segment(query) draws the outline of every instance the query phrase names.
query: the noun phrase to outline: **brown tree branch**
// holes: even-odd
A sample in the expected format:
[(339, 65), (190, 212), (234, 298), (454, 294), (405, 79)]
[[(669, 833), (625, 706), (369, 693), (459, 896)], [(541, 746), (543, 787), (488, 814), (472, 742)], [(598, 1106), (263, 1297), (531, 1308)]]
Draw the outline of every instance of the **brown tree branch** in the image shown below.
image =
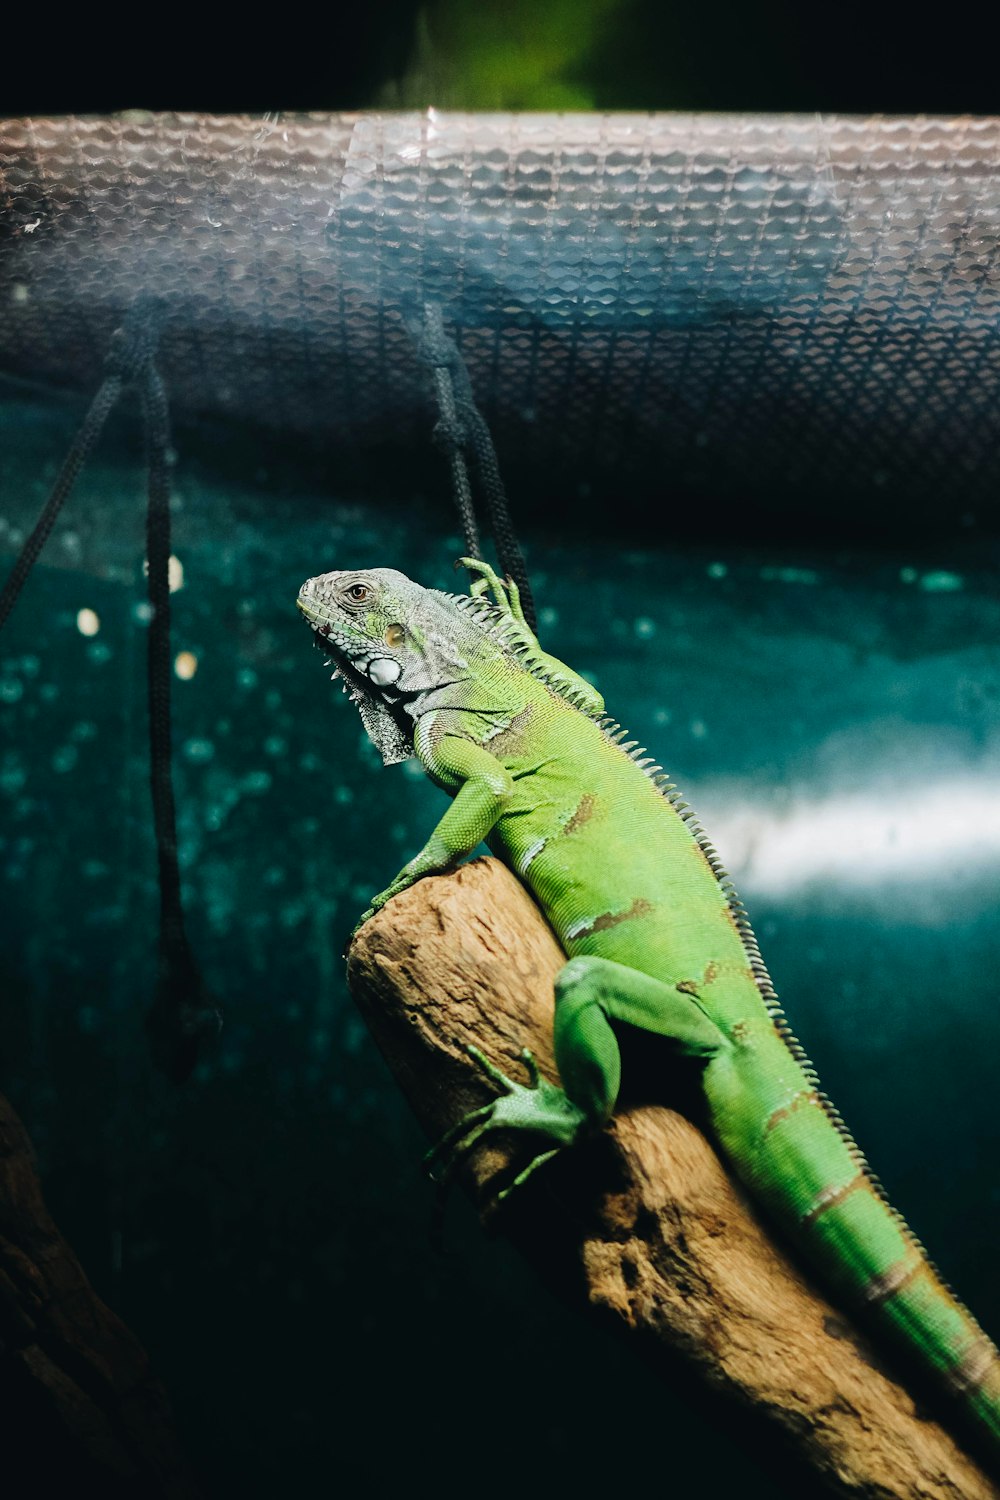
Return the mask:
[[(509, 1180), (511, 1164), (525, 1161), (525, 1137), (493, 1135), (471, 1154), (467, 1177), (487, 1216), (503, 1226), (545, 1275), (583, 1305), (614, 1317), (668, 1375), (685, 1359), (706, 1384), (746, 1411), (769, 1443), (777, 1434), (834, 1493), (875, 1500), (982, 1500), (1000, 1493), (954, 1441), (889, 1374), (868, 1341), (816, 1291), (759, 1220), (700, 1131), (673, 1109), (645, 1104), (621, 1108), (601, 1138), (564, 1154), (532, 1178), (506, 1206), (495, 1209), (496, 1184)], [(521, 1048), (533, 1050), (545, 1076), (556, 1078), (551, 1046), (552, 980), (565, 958), (528, 894), (497, 860), (477, 860), (448, 876), (425, 879), (393, 901), (359, 931), (348, 957), (352, 990), (400, 1085), (432, 1139), (495, 1093), (463, 1049), (473, 1043), (511, 1076), (524, 1078)]]
[(73, 1253), (45, 1208), (28, 1134), (8, 1102), (0, 1095), (0, 1492), (11, 1498), (94, 1493), (106, 1500), (196, 1500), (199, 1491), (180, 1452), (166, 1396), (137, 1340), (96, 1295)]

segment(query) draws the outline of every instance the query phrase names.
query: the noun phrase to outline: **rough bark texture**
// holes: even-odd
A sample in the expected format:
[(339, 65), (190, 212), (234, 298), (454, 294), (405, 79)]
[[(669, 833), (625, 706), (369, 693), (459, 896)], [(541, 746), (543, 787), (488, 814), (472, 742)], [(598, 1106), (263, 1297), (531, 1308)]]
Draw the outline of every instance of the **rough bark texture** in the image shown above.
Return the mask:
[[(485, 1216), (511, 1235), (561, 1293), (615, 1318), (671, 1380), (682, 1360), (732, 1403), (732, 1418), (770, 1445), (779, 1432), (788, 1450), (839, 1495), (918, 1500), (974, 1500), (1000, 1491), (883, 1366), (881, 1355), (822, 1297), (760, 1222), (700, 1131), (688, 1119), (666, 1106), (626, 1103), (600, 1138), (551, 1162), (503, 1208), (495, 1208), (495, 1191), (509, 1176), (509, 1165), (525, 1159), (525, 1138), (492, 1136), (471, 1154), (467, 1175)], [(426, 879), (392, 901), (357, 934), (348, 957), (351, 987), (381, 1049), (429, 1135), (435, 1138), (495, 1091), (463, 1051), (472, 1042), (511, 1076), (525, 1077), (519, 1051), (529, 1046), (547, 1077), (556, 1078), (551, 1045), (552, 979), (565, 958), (528, 894), (497, 860), (478, 860), (447, 876)]]
[(29, 1138), (9, 1103), (0, 1095), (0, 1491), (11, 1499), (94, 1492), (106, 1500), (194, 1500), (199, 1492), (180, 1453), (167, 1400), (139, 1343), (92, 1290), (80, 1265), (50, 1217), (44, 1204)]

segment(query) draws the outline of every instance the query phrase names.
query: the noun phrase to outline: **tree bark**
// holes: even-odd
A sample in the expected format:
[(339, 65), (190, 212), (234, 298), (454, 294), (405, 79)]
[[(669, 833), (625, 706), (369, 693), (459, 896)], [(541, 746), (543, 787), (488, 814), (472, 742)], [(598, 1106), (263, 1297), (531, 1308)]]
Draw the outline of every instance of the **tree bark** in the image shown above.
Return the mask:
[(11, 1500), (60, 1494), (94, 1493), (106, 1500), (195, 1500), (200, 1493), (181, 1454), (166, 1397), (136, 1339), (95, 1294), (73, 1253), (45, 1208), (29, 1137), (9, 1103), (0, 1095), (0, 1490)]
[[(617, 1321), (653, 1364), (674, 1382), (682, 1361), (730, 1405), (730, 1415), (756, 1445), (771, 1448), (778, 1433), (797, 1470), (819, 1476), (835, 1494), (899, 1500), (984, 1500), (1000, 1490), (896, 1380), (867, 1338), (824, 1298), (756, 1214), (699, 1129), (677, 1110), (646, 1101), (662, 1096), (662, 1082), (639, 1102), (625, 1102), (600, 1137), (555, 1158), (498, 1208), (495, 1194), (526, 1156), (527, 1137), (493, 1133), (470, 1153), (464, 1175), (487, 1221), (508, 1232), (560, 1294)], [(349, 982), (379, 1046), (424, 1127), (434, 1139), (497, 1092), (464, 1050), (473, 1043), (510, 1076), (525, 1079), (521, 1048), (531, 1048), (545, 1077), (557, 1080), (552, 1051), (553, 977), (566, 958), (524, 887), (496, 860), (477, 860), (446, 876), (427, 878), (394, 899), (356, 935), (349, 954)]]

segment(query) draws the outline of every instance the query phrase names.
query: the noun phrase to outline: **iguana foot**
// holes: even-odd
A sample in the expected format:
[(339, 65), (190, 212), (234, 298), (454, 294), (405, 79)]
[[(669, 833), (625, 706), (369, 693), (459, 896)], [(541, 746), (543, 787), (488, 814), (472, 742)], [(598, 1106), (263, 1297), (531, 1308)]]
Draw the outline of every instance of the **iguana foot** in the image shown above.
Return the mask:
[(361, 914), (354, 925), (350, 933), (344, 955), (346, 958), (347, 952), (361, 928), (386, 905), (391, 898), (414, 883), (413, 880), (402, 880), (397, 878), (391, 885), (373, 898), (370, 904)]
[(425, 1163), (432, 1178), (442, 1184), (446, 1183), (477, 1142), (488, 1132), (502, 1129), (523, 1130), (547, 1136), (557, 1142), (556, 1146), (535, 1156), (498, 1197), (496, 1201), (503, 1201), (543, 1164), (557, 1154), (562, 1146), (572, 1144), (587, 1126), (586, 1116), (568, 1097), (563, 1089), (542, 1079), (532, 1053), (525, 1048), (521, 1055), (530, 1076), (527, 1086), (510, 1079), (477, 1048), (470, 1045), (467, 1050), (489, 1077), (504, 1090), (500, 1097), (464, 1116), (426, 1155)]
[(457, 559), (457, 565), (480, 574), (470, 586), (471, 597), (478, 598), (488, 592), (492, 594), (496, 606), (510, 615), (534, 639), (523, 613), (518, 586), (512, 577), (501, 578), (489, 564), (481, 560), (467, 557)]
[[(394, 884), (372, 899), (371, 904), (362, 912), (351, 931), (348, 941), (348, 948), (353, 941), (359, 931), (386, 903), (398, 891)], [(405, 885), (400, 885), (398, 889), (406, 889)]]

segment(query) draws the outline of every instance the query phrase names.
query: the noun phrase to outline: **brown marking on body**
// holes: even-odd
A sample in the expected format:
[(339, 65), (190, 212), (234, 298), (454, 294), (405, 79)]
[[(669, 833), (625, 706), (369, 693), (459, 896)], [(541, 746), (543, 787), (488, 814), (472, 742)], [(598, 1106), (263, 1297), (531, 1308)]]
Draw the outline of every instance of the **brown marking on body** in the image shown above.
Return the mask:
[(845, 1184), (832, 1185), (822, 1190), (813, 1204), (803, 1215), (800, 1221), (802, 1227), (809, 1227), (827, 1210), (841, 1203), (861, 1186), (868, 1187), (868, 1181), (864, 1173), (860, 1171)]
[(652, 904), (644, 898), (636, 898), (628, 910), (621, 912), (606, 912), (595, 918), (587, 927), (574, 932), (574, 938), (586, 937), (609, 929), (621, 923), (631, 919), (649, 914), (652, 910)]
[(952, 1369), (946, 1372), (945, 1378), (953, 1391), (960, 1396), (982, 1386), (996, 1359), (996, 1351), (991, 1341), (985, 1334), (980, 1334)]
[(746, 1041), (751, 1029), (748, 1021), (738, 1021), (731, 1027), (731, 1034), (732, 1040), (738, 1044), (742, 1044)]
[(571, 834), (590, 820), (593, 814), (596, 802), (595, 795), (586, 792), (581, 798), (574, 812), (565, 825), (563, 832), (567, 835)]
[(487, 743), (491, 753), (498, 756), (511, 751), (516, 751), (520, 734), (534, 716), (534, 706), (530, 701), (512, 717), (508, 725), (497, 734), (493, 735)]
[(728, 900), (724, 900), (719, 909), (719, 913), (723, 921), (735, 933), (743, 945), (743, 936), (738, 923), (734, 915)]
[(515, 714), (510, 723), (507, 732), (518, 732), (528, 724), (534, 715), (534, 705), (530, 702)]
[(742, 977), (751, 972), (742, 965), (732, 965), (732, 963), (721, 963), (713, 959), (705, 967), (705, 972), (699, 980), (679, 980), (673, 987), (684, 995), (693, 995), (697, 999), (702, 998), (702, 993), (722, 974), (738, 974)]
[(701, 989), (706, 988), (716, 981), (728, 977), (748, 981), (752, 984), (756, 985), (755, 976), (751, 967), (748, 963), (730, 959), (710, 960), (704, 971), (700, 984)]
[(773, 1110), (765, 1123), (763, 1132), (765, 1136), (772, 1128), (802, 1107), (808, 1104), (814, 1104), (819, 1105), (821, 1101), (817, 1091), (809, 1089), (802, 1089), (793, 1095), (787, 1104), (779, 1106)]
[(868, 1286), (861, 1295), (864, 1303), (869, 1306), (880, 1305), (908, 1285), (919, 1273), (930, 1270), (928, 1264), (915, 1249), (882, 1272), (873, 1276)]

